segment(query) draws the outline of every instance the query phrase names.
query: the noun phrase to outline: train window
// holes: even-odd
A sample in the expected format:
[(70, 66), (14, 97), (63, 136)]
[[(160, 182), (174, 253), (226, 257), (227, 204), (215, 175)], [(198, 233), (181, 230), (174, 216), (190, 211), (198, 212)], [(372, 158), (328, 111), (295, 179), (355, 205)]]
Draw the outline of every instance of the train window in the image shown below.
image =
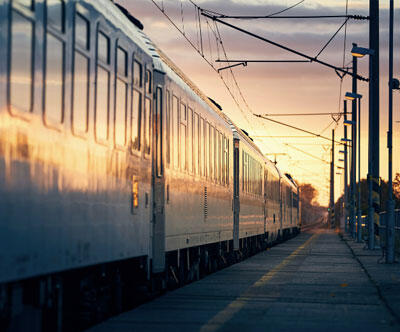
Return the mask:
[(140, 139), (141, 137), (140, 133), (141, 121), (140, 121), (142, 113), (142, 97), (141, 93), (137, 91), (134, 88), (133, 93), (132, 111), (131, 116), (131, 136), (132, 148), (136, 150), (140, 150)]
[(199, 153), (200, 155), (199, 146), (199, 115), (196, 113), (194, 113), (193, 124), (193, 136), (194, 142), (193, 147), (194, 151), (193, 155), (194, 163), (194, 174), (198, 175), (199, 173)]
[(150, 70), (146, 70), (146, 74), (145, 85), (146, 83), (145, 89), (147, 93), (151, 93), (152, 91), (152, 79), (151, 72)]
[(205, 167), (204, 163), (205, 149), (205, 142), (204, 129), (205, 127), (204, 120), (202, 117), (201, 120), (199, 124), (199, 141), (200, 149), (199, 153), (200, 159), (199, 157), (200, 165), (200, 169), (199, 167), (200, 172), (199, 172), (201, 176), (205, 176)]
[(11, 49), (10, 86), (10, 103), (12, 107), (25, 112), (30, 112), (32, 108), (32, 75), (33, 73), (32, 68), (33, 58), (32, 60), (33, 36), (33, 25), (31, 21), (14, 11), (12, 11), (12, 22)]
[(14, 0), (13, 3), (14, 4), (18, 4), (26, 7), (32, 10), (34, 9), (34, 0)]
[(242, 152), (242, 173), (243, 171), (242, 178), (242, 189), (245, 193), (247, 190), (247, 161), (246, 154), (243, 150)]
[(191, 174), (193, 171), (193, 112), (191, 108), (188, 108), (187, 123), (187, 154), (188, 170)]
[(187, 106), (182, 103), (181, 102), (180, 113), (180, 126), (179, 130), (180, 144), (180, 164), (181, 170), (186, 170), (187, 168), (186, 160), (187, 148), (187, 111), (186, 107)]
[(73, 98), (73, 130), (82, 133), (87, 132), (88, 126), (88, 105), (89, 97), (88, 99), (89, 89), (89, 62), (88, 58), (87, 58), (77, 51), (75, 51), (74, 64), (74, 68), (73, 85), (74, 89)]
[(213, 129), (213, 133), (214, 141), (213, 148), (214, 152), (213, 154), (214, 160), (213, 165), (214, 163), (214, 179), (218, 184), (218, 132), (214, 127)]
[(104, 34), (102, 32), (98, 32), (98, 51), (97, 49), (98, 55), (97, 53), (98, 60), (100, 60), (106, 64), (110, 64), (110, 41), (108, 37)]
[(156, 145), (156, 164), (157, 168), (156, 172), (158, 177), (161, 177), (163, 173), (162, 164), (162, 117), (161, 119), (162, 111), (162, 103), (163, 99), (162, 90), (159, 86), (156, 90), (157, 103), (157, 107), (156, 111), (157, 111), (156, 123), (154, 127), (156, 131), (154, 134), (157, 140)]
[(45, 116), (47, 120), (53, 123), (61, 123), (63, 119), (63, 96), (64, 74), (64, 43), (49, 33), (47, 33), (46, 60), (46, 69), (45, 92)]
[(123, 76), (127, 76), (127, 52), (120, 47), (118, 47), (117, 50), (117, 73)]
[(90, 41), (89, 24), (88, 20), (78, 13), (77, 13), (75, 17), (75, 40), (76, 44), (77, 44), (86, 50), (89, 50)]
[(64, 32), (64, 25), (65, 7), (64, 0), (47, 0), (47, 14), (48, 24), (49, 24), (54, 28), (62, 32)]
[(213, 126), (211, 125), (209, 125), (209, 176), (211, 181), (215, 180), (214, 179), (214, 161), (215, 163), (214, 154), (214, 130), (215, 130)]
[(226, 140), (225, 136), (222, 136), (221, 147), (221, 181), (223, 185), (226, 185), (226, 146)]
[(172, 106), (172, 91), (169, 98), (168, 106), (169, 108), (168, 117), (169, 115), (169, 145), (170, 161), (170, 165), (174, 164), (173, 163), (174, 146), (173, 143), (174, 135), (173, 137), (174, 129), (174, 118)]
[(109, 72), (102, 68), (103, 67), (98, 66), (97, 71), (96, 97), (96, 109), (95, 122), (96, 140), (108, 140), (109, 103), (109, 83), (110, 77)]
[(229, 163), (230, 159), (229, 158), (229, 151), (230, 143), (229, 139), (226, 139), (225, 152), (225, 176), (226, 180), (225, 181), (226, 185), (229, 185), (229, 169), (230, 171)]
[(165, 127), (164, 125), (165, 131), (165, 150), (166, 162), (168, 166), (170, 163), (170, 93), (167, 89), (166, 94), (166, 105), (164, 119), (165, 117)]
[(177, 168), (179, 167), (179, 138), (178, 127), (179, 129), (178, 123), (179, 119), (178, 115), (179, 109), (179, 102), (177, 97), (173, 95), (173, 116), (171, 117), (171, 121), (173, 124), (173, 130), (171, 131), (173, 138), (173, 143), (174, 155), (173, 153), (174, 161), (174, 167)]
[(218, 183), (222, 183), (222, 178), (221, 174), (222, 166), (222, 158), (221, 143), (222, 137), (220, 132), (216, 132), (218, 133), (218, 152), (217, 157), (218, 155), (217, 161), (218, 179)]
[(205, 155), (205, 161), (204, 159), (205, 165), (205, 176), (208, 177), (210, 176), (210, 137), (209, 133), (210, 131), (210, 127), (209, 123), (205, 121), (204, 134)]
[(142, 87), (142, 66), (139, 62), (135, 61), (134, 60), (133, 73), (133, 81), (134, 85), (139, 86), (137, 87)]
[(151, 148), (151, 132), (150, 134), (151, 128), (151, 102), (150, 98), (145, 98), (144, 122), (144, 128), (145, 126), (144, 133), (145, 137), (144, 144), (145, 152), (146, 154), (150, 154)]
[(126, 142), (126, 120), (127, 98), (127, 84), (123, 81), (121, 79), (117, 79), (116, 88), (115, 112), (115, 144), (119, 146), (124, 146)]

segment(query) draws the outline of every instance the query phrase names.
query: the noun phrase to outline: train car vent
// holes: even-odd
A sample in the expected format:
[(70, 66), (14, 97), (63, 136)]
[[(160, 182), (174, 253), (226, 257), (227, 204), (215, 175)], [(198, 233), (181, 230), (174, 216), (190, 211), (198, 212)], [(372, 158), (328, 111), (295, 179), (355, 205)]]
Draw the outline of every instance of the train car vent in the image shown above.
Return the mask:
[(119, 9), (135, 26), (141, 30), (145, 29), (144, 28), (143, 24), (138, 19), (131, 15), (127, 9), (120, 5), (115, 3), (116, 7), (119, 8)]
[(208, 198), (207, 187), (204, 187), (204, 218), (205, 222), (207, 220), (208, 212)]

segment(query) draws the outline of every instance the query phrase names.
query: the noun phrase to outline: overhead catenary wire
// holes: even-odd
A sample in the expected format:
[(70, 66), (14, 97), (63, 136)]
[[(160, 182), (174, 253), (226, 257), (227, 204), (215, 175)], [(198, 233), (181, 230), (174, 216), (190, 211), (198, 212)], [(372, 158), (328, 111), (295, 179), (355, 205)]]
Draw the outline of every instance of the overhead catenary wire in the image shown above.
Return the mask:
[[(321, 135), (304, 129), (288, 124), (275, 120), (269, 118), (259, 114), (254, 114), (254, 116), (261, 118), (265, 120), (273, 122), (290, 128), (313, 135), (313, 136), (321, 138), (327, 140), (332, 141), (332, 138), (329, 138)], [(339, 144), (344, 145), (344, 143), (340, 142), (335, 140), (334, 142)]]
[[(212, 19), (214, 23), (212, 27), (207, 20), (207, 24), (208, 34), (211, 33), (215, 39), (218, 54), (220, 55), (219, 50), (219, 45), (221, 45), (221, 50), (227, 62), (229, 62), (220, 34), (218, 27), (217, 22), (213, 17), (208, 17), (208, 19)], [(204, 55), (204, 47), (200, 50), (181, 30), (164, 11), (163, 13), (167, 18), (173, 25), (184, 37), (195, 50), (201, 55), (208, 65), (212, 67), (214, 71), (218, 72), (218, 70), (211, 61), (207, 59)], [(230, 94), (238, 108), (243, 114), (245, 121), (253, 127), (253, 122), (248, 120), (246, 112), (244, 112), (231, 87), (228, 86), (228, 81), (219, 73), (220, 78)], [(230, 68), (230, 74), (227, 78), (232, 80), (235, 87), (240, 98), (243, 102), (247, 109), (249, 113), (255, 115), (249, 106), (246, 99), (243, 94), (235, 77), (232, 70)], [(192, 0), (188, 0), (193, 4), (195, 9), (197, 13), (199, 30), (198, 34), (201, 40), (196, 43), (202, 45), (203, 41), (202, 32), (201, 15), (207, 18), (207, 16), (203, 14), (205, 10), (196, 5)], [(319, 137), (324, 139), (328, 139), (321, 135), (314, 133), (311, 134), (315, 137)], [(159, 10), (160, 6), (153, 0), (152, 1)], [(315, 60), (318, 62), (315, 58), (311, 58), (311, 62)], [(209, 47), (211, 52), (211, 41), (210, 41)], [(183, 11), (181, 6), (181, 13), (183, 16)], [(290, 126), (291, 126), (280, 122), (280, 124)], [(213, 12), (213, 13), (217, 15), (220, 13)], [(207, 12), (212, 12), (212, 11), (207, 10)], [(264, 123), (262, 127), (265, 127)], [(298, 2), (301, 3), (302, 1)], [(211, 57), (212, 60), (212, 54)]]
[(278, 43), (266, 38), (246, 30), (217, 18), (217, 17), (209, 14), (203, 10), (201, 11), (201, 15), (205, 16), (233, 29), (255, 38), (282, 49), (295, 54), (301, 57), (308, 59), (312, 62), (314, 62), (330, 68), (336, 71), (336, 72), (340, 72), (354, 76), (359, 80), (368, 82), (370, 80), (360, 75), (349, 72), (343, 69), (316, 58), (295, 50), (284, 45)]
[[(330, 112), (323, 113), (323, 112), (321, 113), (276, 113), (262, 114), (262, 115), (271, 117), (272, 115), (273, 117), (280, 116), (323, 116), (330, 115), (334, 114)], [(342, 111), (340, 114), (344, 114)], [(336, 112), (335, 114), (337, 114)]]
[[(185, 34), (171, 18), (166, 12), (155, 0), (151, 0), (154, 5), (159, 9), (168, 20), (181, 34), (189, 44), (203, 59), (215, 72), (217, 72), (225, 87), (235, 103), (238, 108), (242, 113), (245, 119), (249, 126), (253, 126), (245, 113), (231, 88), (229, 86), (227, 82), (221, 74), (219, 74), (217, 69), (213, 64), (213, 60), (211, 61), (206, 58), (204, 51), (204, 45), (202, 41), (203, 39), (203, 30), (201, 24), (201, 17), (200, 13), (202, 9), (192, 1), (189, 1), (195, 6), (195, 10), (199, 10), (199, 14), (200, 38), (201, 49), (198, 49), (194, 43), (190, 39), (187, 34)], [(215, 34), (215, 33), (210, 26), (210, 30)], [(243, 95), (240, 90), (240, 95), (243, 96)], [(233, 74), (232, 70), (231, 72), (232, 76)], [(234, 81), (237, 83), (235, 78)]]
[[(369, 16), (357, 15), (301, 15), (281, 16), (277, 16), (269, 15), (259, 16), (255, 15), (249, 16), (239, 16), (231, 15), (217, 14), (216, 17), (226, 19), (245, 19), (243, 20), (250, 19), (305, 19), (317, 19), (342, 18), (358, 20), (369, 20)], [(208, 10), (205, 10), (205, 11), (214, 13)]]
[(330, 164), (331, 163), (327, 161), (310, 153), (299, 148), (287, 143), (282, 143), (285, 145), (291, 148), (303, 153), (304, 154), (309, 156), (322, 162), (326, 164)]

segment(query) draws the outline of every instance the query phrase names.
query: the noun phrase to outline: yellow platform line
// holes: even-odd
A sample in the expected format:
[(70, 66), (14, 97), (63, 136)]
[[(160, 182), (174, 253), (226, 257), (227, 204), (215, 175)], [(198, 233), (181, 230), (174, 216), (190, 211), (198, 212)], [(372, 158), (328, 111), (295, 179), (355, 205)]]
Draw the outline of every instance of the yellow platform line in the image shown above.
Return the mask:
[(247, 288), (245, 292), (229, 304), (229, 305), (219, 312), (204, 325), (201, 327), (200, 332), (211, 332), (216, 331), (220, 328), (227, 322), (232, 319), (233, 316), (244, 307), (251, 297), (251, 294), (254, 294), (254, 290), (258, 287), (262, 286), (269, 282), (276, 274), (292, 260), (314, 240), (320, 235), (314, 233), (306, 242), (301, 245), (293, 252), (280, 263), (271, 270), (264, 275), (252, 285)]

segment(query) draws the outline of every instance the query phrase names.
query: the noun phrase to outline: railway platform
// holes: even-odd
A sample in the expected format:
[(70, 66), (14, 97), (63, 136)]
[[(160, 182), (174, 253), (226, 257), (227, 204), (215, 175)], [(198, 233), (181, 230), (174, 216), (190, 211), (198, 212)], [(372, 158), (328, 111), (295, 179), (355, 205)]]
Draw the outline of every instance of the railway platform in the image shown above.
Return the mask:
[(332, 230), (315, 227), (286, 242), (218, 272), (199, 281), (164, 295), (131, 311), (124, 313), (90, 329), (89, 332), (166, 331), (289, 331), (399, 331), (400, 297), (400, 269), (399, 264), (388, 266), (377, 263), (379, 252), (369, 252), (362, 249), (362, 244), (355, 243), (349, 238), (341, 237)]

